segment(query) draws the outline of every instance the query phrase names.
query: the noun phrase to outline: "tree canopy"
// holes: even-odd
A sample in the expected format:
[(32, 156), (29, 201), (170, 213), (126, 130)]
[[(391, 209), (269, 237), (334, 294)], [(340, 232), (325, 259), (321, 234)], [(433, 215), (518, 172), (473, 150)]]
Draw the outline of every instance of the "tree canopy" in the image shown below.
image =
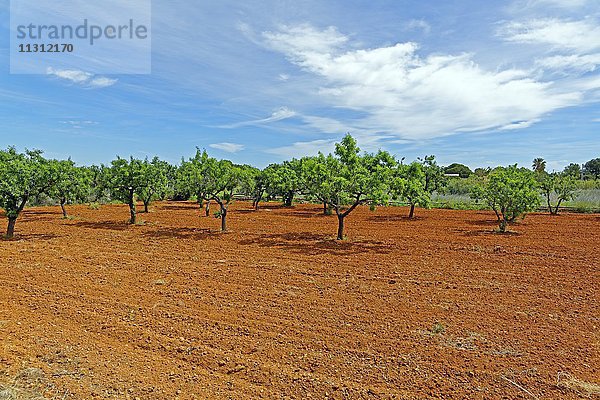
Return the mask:
[(6, 236), (11, 239), (14, 234), (15, 222), (31, 197), (37, 196), (43, 193), (47, 193), (57, 180), (56, 164), (51, 163), (42, 156), (42, 152), (38, 150), (27, 150), (23, 153), (18, 153), (14, 147), (10, 147), (5, 150), (0, 150), (0, 206), (5, 210), (8, 223)]
[(540, 200), (537, 188), (537, 184), (534, 173), (530, 170), (523, 168), (518, 168), (516, 164), (506, 167), (498, 167), (491, 172), (487, 178), (479, 194), (496, 213), (499, 223), (499, 231), (505, 232), (508, 224), (514, 222), (517, 218), (522, 217), (528, 212), (535, 210), (540, 205)]
[(337, 238), (341, 241), (344, 237), (344, 220), (358, 205), (368, 203), (375, 205), (387, 202), (389, 198), (388, 181), (391, 169), (396, 163), (393, 157), (388, 153), (383, 151), (373, 154), (361, 154), (356, 142), (350, 135), (346, 135), (336, 146), (335, 153), (327, 155), (320, 154), (316, 157), (303, 160), (304, 169), (310, 178), (306, 180), (307, 191), (316, 199), (331, 206), (338, 218), (338, 231)]

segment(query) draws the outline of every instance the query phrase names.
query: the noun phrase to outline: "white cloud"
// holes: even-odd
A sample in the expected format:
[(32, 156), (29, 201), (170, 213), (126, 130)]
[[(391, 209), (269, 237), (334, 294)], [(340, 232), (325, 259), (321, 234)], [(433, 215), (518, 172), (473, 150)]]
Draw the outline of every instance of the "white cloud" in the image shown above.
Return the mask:
[[(534, 78), (531, 71), (518, 69), (486, 70), (474, 62), (471, 55), (431, 55), (423, 58), (417, 54), (418, 45), (410, 42), (372, 49), (352, 49), (348, 38), (331, 27), (321, 32), (306, 24), (295, 27), (284, 27), (280, 33), (264, 32), (263, 37), (271, 48), (282, 53), (293, 63), (321, 79), (323, 84), (318, 95), (325, 104), (354, 111), (360, 118), (344, 119), (336, 126), (332, 121), (304, 118), (309, 123), (322, 125), (326, 123), (333, 128), (343, 128), (347, 131), (386, 135), (411, 139), (431, 138), (451, 134), (455, 132), (478, 131), (504, 127), (523, 128), (538, 120), (546, 113), (579, 103), (583, 93), (568, 89), (561, 89), (549, 82), (540, 82)], [(512, 121), (527, 121), (515, 126)]]
[(504, 24), (497, 33), (507, 41), (525, 44), (546, 45), (553, 49), (561, 49), (572, 50), (585, 53), (591, 51), (600, 50), (600, 25), (591, 20), (585, 20), (571, 21), (552, 18), (546, 19), (535, 19), (525, 22), (519, 22), (515, 21)]
[(544, 6), (549, 6), (567, 9), (573, 9), (582, 7), (589, 3), (589, 0), (529, 0), (527, 4), (531, 7)]
[(84, 127), (89, 126), (98, 125), (98, 122), (94, 121), (84, 120), (69, 120), (67, 121), (60, 121), (61, 125), (62, 124), (68, 125), (75, 129), (81, 129)]
[(88, 88), (103, 88), (111, 86), (117, 83), (118, 80), (100, 76), (95, 76), (94, 74), (79, 70), (58, 70), (50, 67), (46, 70), (47, 74), (70, 82)]
[(322, 139), (318, 140), (303, 142), (296, 142), (291, 145), (274, 148), (265, 150), (265, 152), (278, 155), (282, 157), (289, 158), (307, 155), (308, 156), (313, 156), (321, 152), (326, 154), (334, 151), (336, 140), (332, 139)]
[(241, 151), (245, 149), (245, 146), (241, 144), (231, 143), (227, 142), (224, 142), (220, 143), (210, 144), (209, 147), (223, 151), (230, 153), (236, 153)]
[(527, 128), (540, 121), (539, 119), (531, 119), (533, 120), (523, 121), (519, 121), (511, 123), (499, 128), (501, 130), (513, 130)]
[(303, 24), (294, 26), (282, 26), (279, 32), (264, 32), (263, 36), (268, 39), (275, 48), (283, 52), (294, 54), (294, 53), (313, 54), (317, 56), (331, 52), (336, 49), (340, 48), (348, 42), (348, 38), (340, 34), (335, 27), (330, 26), (324, 30), (318, 30), (308, 24)]
[(549, 70), (558, 71), (567, 74), (572, 72), (577, 73), (586, 73), (595, 71), (600, 64), (600, 53), (594, 53), (596, 54), (582, 55), (557, 55), (536, 60), (536, 65), (545, 70)]
[(284, 120), (290, 118), (294, 117), (298, 114), (287, 107), (281, 107), (276, 110), (270, 116), (266, 118), (248, 121), (241, 122), (233, 124), (219, 126), (220, 128), (229, 129), (237, 128), (245, 126), (256, 125), (261, 125), (275, 122)]
[(89, 86), (95, 88), (102, 88), (111, 86), (117, 83), (118, 80), (105, 77), (98, 77), (92, 79), (88, 82)]
[(407, 29), (410, 30), (422, 30), (425, 34), (429, 34), (431, 31), (431, 25), (424, 20), (420, 19), (418, 20), (411, 20), (407, 25)]

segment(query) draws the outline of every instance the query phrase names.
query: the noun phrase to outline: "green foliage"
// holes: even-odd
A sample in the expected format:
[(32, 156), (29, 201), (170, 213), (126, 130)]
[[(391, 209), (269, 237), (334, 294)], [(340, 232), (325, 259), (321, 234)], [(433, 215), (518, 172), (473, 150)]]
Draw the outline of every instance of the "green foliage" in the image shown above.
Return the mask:
[(291, 206), (294, 198), (297, 193), (301, 191), (303, 182), (301, 160), (293, 159), (290, 161), (286, 161), (281, 164), (270, 164), (264, 171), (264, 175), (263, 177), (266, 190), (271, 196), (282, 196), (285, 206)]
[(109, 202), (111, 199), (110, 181), (109, 177), (110, 173), (110, 168), (104, 165), (97, 166), (96, 164), (89, 167), (81, 167), (86, 170), (86, 174), (90, 177), (90, 196), (89, 200), (96, 202)]
[(583, 169), (586, 176), (591, 178), (596, 179), (600, 178), (600, 158), (595, 158), (585, 163)]
[(571, 163), (565, 167), (563, 171), (563, 175), (572, 177), (572, 178), (576, 179), (580, 179), (582, 175), (582, 170), (580, 165), (575, 163)]
[(76, 167), (73, 161), (69, 160), (50, 160), (56, 173), (56, 181), (49, 192), (50, 197), (58, 200), (63, 211), (63, 216), (67, 219), (67, 214), (65, 206), (67, 204), (85, 201), (89, 195), (91, 191), (92, 175), (89, 169), (82, 167)]
[(387, 202), (389, 198), (388, 182), (391, 176), (391, 171), (396, 162), (389, 153), (381, 151), (375, 154), (360, 154), (360, 150), (355, 140), (348, 133), (336, 147), (335, 154), (324, 155), (320, 154), (316, 157), (306, 157), (300, 163), (304, 176), (310, 177), (304, 181), (307, 192), (311, 197), (331, 206), (338, 218), (338, 239), (343, 239), (344, 218), (350, 214), (358, 205), (366, 203), (373, 204), (378, 204)]
[(7, 237), (12, 237), (13, 233), (14, 223), (27, 203), (29, 199), (44, 193), (48, 193), (56, 181), (57, 172), (55, 166), (43, 157), (41, 151), (35, 150), (28, 150), (23, 153), (18, 153), (15, 148), (11, 147), (6, 150), (0, 150), (0, 207), (4, 209), (9, 222), (9, 226), (7, 232)]
[[(572, 176), (554, 173), (552, 174), (545, 174), (539, 178), (539, 187), (546, 200), (549, 212), (554, 215), (558, 214), (561, 203), (565, 201), (569, 201), (575, 198), (577, 187), (577, 182)], [(555, 205), (551, 204), (554, 199)]]
[(182, 160), (181, 166), (178, 168), (176, 176), (176, 190), (183, 198), (190, 198), (193, 194), (200, 203), (207, 196), (202, 190), (204, 186), (203, 183), (203, 169), (205, 164), (208, 159), (208, 155), (205, 150), (201, 151), (198, 147), (194, 156), (188, 160)]
[(480, 186), (485, 177), (486, 176), (481, 177), (474, 174), (467, 178), (449, 178), (444, 189), (442, 193), (452, 195), (470, 195), (476, 187)]
[(145, 174), (145, 166), (143, 161), (131, 157), (129, 160), (118, 157), (117, 159), (112, 161), (110, 169), (106, 170), (106, 176), (107, 184), (111, 191), (112, 198), (117, 199), (128, 204), (130, 209), (130, 224), (136, 224), (136, 213), (135, 198), (146, 185)]
[(541, 173), (545, 172), (546, 166), (546, 161), (542, 158), (535, 158), (532, 163), (532, 167), (533, 171), (537, 173)]
[(479, 167), (474, 170), (474, 175), (478, 177), (484, 177), (488, 175), (492, 170), (490, 167), (484, 168)]
[(446, 329), (444, 325), (442, 323), (438, 322), (437, 322), (432, 326), (431, 333), (434, 335), (436, 335), (444, 333)]
[(422, 160), (418, 160), (421, 162), (423, 171), (425, 175), (425, 191), (430, 195), (435, 192), (442, 192), (447, 184), (448, 180), (445, 176), (444, 169), (438, 165), (435, 160), (435, 156), (431, 155), (432, 156), (427, 156)]
[(423, 165), (417, 162), (414, 162), (408, 165), (399, 164), (393, 170), (392, 176), (390, 180), (390, 192), (395, 199), (400, 199), (406, 201), (411, 207), (409, 218), (414, 218), (414, 208), (417, 206), (429, 208), (431, 200), (431, 194), (426, 189), (426, 176)]
[(239, 166), (235, 166), (231, 161), (225, 160), (218, 160), (209, 156), (205, 151), (201, 151), (197, 149), (196, 155), (188, 161), (184, 161), (179, 171), (178, 177), (188, 189), (191, 193), (195, 193), (199, 200), (209, 201), (214, 200), (220, 207), (219, 215), (222, 223), (221, 228), (222, 232), (226, 230), (226, 218), (229, 205), (234, 199), (234, 192), (237, 187), (241, 186), (248, 185), (254, 171), (249, 172), (247, 168)]
[(469, 167), (465, 165), (457, 163), (454, 163), (444, 168), (445, 173), (448, 174), (457, 174), (462, 178), (467, 178), (473, 173)]
[(600, 180), (578, 180), (576, 181), (577, 189), (589, 191), (590, 190), (595, 190), (600, 189)]
[(534, 173), (528, 169), (520, 168), (519, 169), (516, 164), (508, 167), (498, 167), (491, 172), (481, 187), (474, 188), (473, 195), (474, 198), (483, 200), (495, 211), (498, 218), (500, 231), (504, 233), (508, 224), (513, 222), (518, 218), (523, 216), (528, 212), (535, 210), (540, 205), (540, 200), (537, 189), (538, 185)]
[(152, 161), (144, 160), (141, 164), (141, 168), (140, 187), (136, 194), (144, 202), (145, 212), (148, 212), (148, 206), (152, 201), (165, 199), (168, 194), (170, 189), (168, 175), (170, 171), (170, 165), (165, 161), (161, 161), (158, 157), (154, 157)]
[(254, 208), (257, 209), (266, 189), (266, 184), (265, 173), (259, 169), (248, 165), (239, 166), (240, 173), (239, 192), (243, 195), (252, 199)]

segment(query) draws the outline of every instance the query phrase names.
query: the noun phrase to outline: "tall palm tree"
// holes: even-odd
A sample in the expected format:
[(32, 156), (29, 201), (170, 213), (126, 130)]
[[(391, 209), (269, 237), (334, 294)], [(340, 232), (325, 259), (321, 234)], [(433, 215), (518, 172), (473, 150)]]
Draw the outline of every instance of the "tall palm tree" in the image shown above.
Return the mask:
[(536, 172), (540, 173), (545, 171), (546, 165), (546, 161), (542, 158), (535, 158), (533, 161), (532, 165), (532, 169)]

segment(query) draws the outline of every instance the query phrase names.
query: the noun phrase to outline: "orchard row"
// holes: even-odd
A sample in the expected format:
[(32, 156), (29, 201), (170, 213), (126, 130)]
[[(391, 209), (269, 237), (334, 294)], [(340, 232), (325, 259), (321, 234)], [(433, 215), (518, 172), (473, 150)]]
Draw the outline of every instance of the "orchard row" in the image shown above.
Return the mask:
[[(102, 198), (124, 202), (129, 205), (131, 225), (136, 223), (136, 200), (142, 200), (146, 212), (151, 201), (168, 199), (183, 200), (194, 198), (205, 205), (208, 217), (210, 201), (218, 204), (219, 210), (215, 215), (221, 219), (221, 230), (227, 230), (227, 209), (237, 195), (252, 199), (254, 208), (258, 209), (261, 201), (281, 198), (285, 205), (291, 206), (295, 196), (301, 195), (305, 199), (322, 204), (325, 214), (336, 214), (338, 222), (337, 239), (344, 239), (344, 220), (358, 205), (367, 204), (373, 208), (401, 200), (409, 205), (411, 219), (417, 207), (430, 207), (432, 193), (443, 191), (448, 179), (443, 169), (432, 155), (406, 165), (388, 152), (362, 153), (353, 137), (347, 134), (337, 146), (334, 153), (302, 158), (271, 165), (262, 170), (246, 165), (237, 165), (227, 160), (219, 160), (198, 149), (195, 156), (175, 166), (156, 158), (148, 160), (118, 158), (106, 166), (77, 167), (71, 160), (50, 160), (43, 157), (42, 152), (37, 150), (20, 153), (13, 148), (0, 151), (0, 207), (4, 209), (8, 221), (7, 238), (13, 237), (16, 222), (27, 203), (41, 195), (49, 196), (60, 204), (65, 218), (67, 217), (66, 205)], [(575, 178), (569, 173), (548, 174), (534, 165), (534, 171), (513, 165), (485, 171), (470, 196), (484, 203), (497, 214), (500, 231), (505, 231), (509, 223), (540, 206), (540, 191), (545, 195), (550, 212), (557, 213), (561, 202), (571, 200), (576, 189)]]

